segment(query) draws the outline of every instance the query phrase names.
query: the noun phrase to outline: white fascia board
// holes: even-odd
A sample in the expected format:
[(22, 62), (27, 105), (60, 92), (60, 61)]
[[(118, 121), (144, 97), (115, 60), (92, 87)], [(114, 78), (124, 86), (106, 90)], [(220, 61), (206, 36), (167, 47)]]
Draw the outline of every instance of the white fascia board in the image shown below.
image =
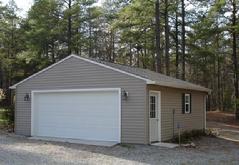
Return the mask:
[(149, 80), (145, 82), (147, 83), (145, 84), (152, 85), (157, 85), (157, 83), (155, 81)]
[(11, 89), (16, 89), (16, 85), (17, 86), (30, 79), (46, 71), (59, 64), (72, 57), (83, 60), (87, 62), (101, 66), (118, 72), (128, 75), (132, 77), (146, 81), (147, 84), (155, 84), (155, 81), (150, 80), (134, 74), (128, 72), (115, 68), (109, 66), (92, 60), (85, 58), (81, 57), (77, 55), (71, 54), (73, 55), (70, 55), (63, 59), (53, 64), (38, 72), (17, 83), (9, 87)]

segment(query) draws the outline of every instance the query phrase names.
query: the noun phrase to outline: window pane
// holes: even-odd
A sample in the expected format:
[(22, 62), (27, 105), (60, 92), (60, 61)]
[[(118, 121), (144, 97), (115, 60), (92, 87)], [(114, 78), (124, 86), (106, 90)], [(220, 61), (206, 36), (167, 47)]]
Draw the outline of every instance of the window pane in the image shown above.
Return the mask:
[(152, 100), (151, 99), (151, 103), (155, 103), (155, 97), (153, 96), (151, 96)]
[(156, 118), (156, 105), (155, 100), (156, 102), (155, 96), (150, 96), (150, 118)]
[(188, 113), (190, 112), (189, 105), (190, 104), (185, 104), (185, 112)]
[(153, 96), (150, 96), (150, 103), (154, 102), (153, 101)]
[(185, 95), (185, 103), (189, 103), (189, 95)]
[(150, 112), (150, 116), (151, 118), (155, 118), (155, 104), (151, 104)]

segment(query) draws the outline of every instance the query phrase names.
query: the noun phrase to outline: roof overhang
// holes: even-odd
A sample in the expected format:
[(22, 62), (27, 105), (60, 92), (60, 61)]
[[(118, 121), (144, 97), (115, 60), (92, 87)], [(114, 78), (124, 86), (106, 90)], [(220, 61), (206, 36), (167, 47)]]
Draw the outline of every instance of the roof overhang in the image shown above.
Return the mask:
[(211, 94), (211, 92), (212, 90), (207, 88), (201, 87), (202, 86), (198, 87), (202, 89), (191, 88), (178, 86), (177, 85), (173, 85), (169, 84), (171, 85), (165, 83), (161, 83), (153, 81), (150, 82), (147, 82), (148, 85), (156, 85), (164, 87), (173, 88), (181, 89), (188, 90), (196, 91), (205, 92), (209, 94)]

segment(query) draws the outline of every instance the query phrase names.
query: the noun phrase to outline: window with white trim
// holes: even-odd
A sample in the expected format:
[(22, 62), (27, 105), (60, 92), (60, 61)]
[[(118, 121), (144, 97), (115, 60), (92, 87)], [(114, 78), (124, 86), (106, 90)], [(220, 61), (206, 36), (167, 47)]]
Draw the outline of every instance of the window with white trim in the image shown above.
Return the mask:
[(191, 102), (192, 98), (190, 97), (192, 97), (190, 93), (183, 93), (182, 102), (182, 113), (191, 113), (192, 108), (191, 106), (192, 102), (191, 104), (192, 100)]
[(186, 113), (190, 113), (191, 111), (191, 94), (186, 93), (185, 95), (184, 93), (184, 112)]

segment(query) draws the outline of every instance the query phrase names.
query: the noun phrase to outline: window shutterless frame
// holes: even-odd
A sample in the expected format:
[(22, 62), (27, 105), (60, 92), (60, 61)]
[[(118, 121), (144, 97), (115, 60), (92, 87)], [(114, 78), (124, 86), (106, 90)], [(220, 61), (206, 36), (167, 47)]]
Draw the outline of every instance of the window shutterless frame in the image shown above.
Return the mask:
[(190, 99), (191, 101), (190, 94), (185, 94), (184, 97), (185, 97), (184, 101), (186, 101), (184, 103), (185, 113), (190, 113), (191, 104)]

